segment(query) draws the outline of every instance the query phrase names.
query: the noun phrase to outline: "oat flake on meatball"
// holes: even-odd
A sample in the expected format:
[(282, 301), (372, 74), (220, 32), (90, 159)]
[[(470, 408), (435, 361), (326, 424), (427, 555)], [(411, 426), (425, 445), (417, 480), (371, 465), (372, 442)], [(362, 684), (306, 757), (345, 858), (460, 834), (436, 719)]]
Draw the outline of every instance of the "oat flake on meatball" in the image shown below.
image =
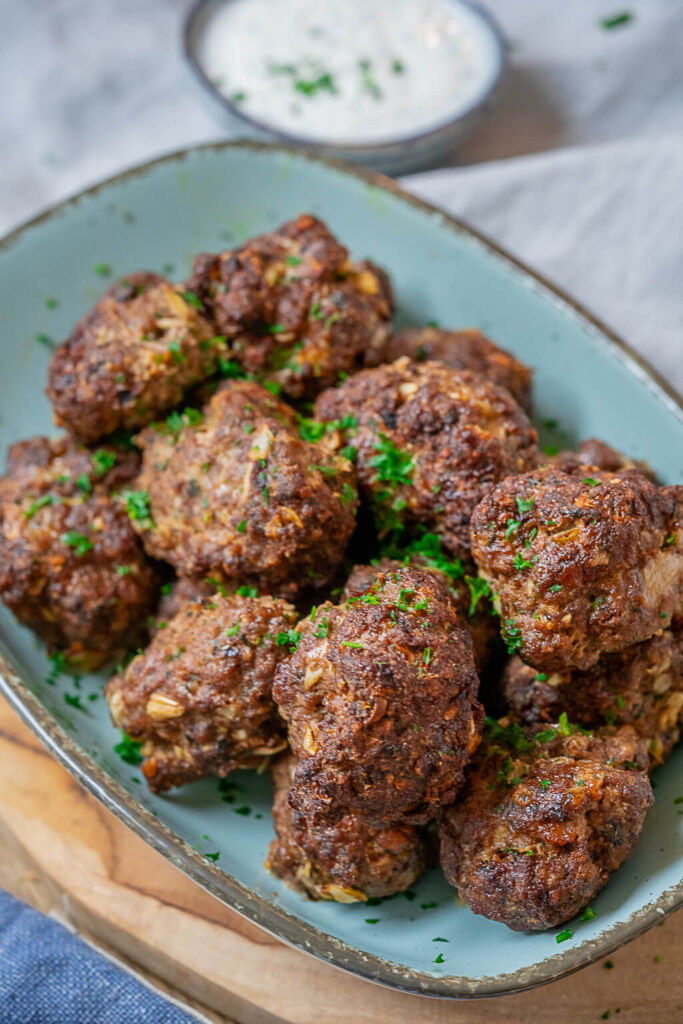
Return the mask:
[(484, 713), (476, 697), (478, 682), (470, 635), (457, 613), (445, 581), (425, 570), (406, 568), (379, 574), (376, 584), (343, 606), (323, 605), (299, 625), (292, 655), (279, 666), (272, 692), (288, 725), (290, 746), (300, 759), (290, 800), (298, 802), (312, 825), (337, 821), (341, 810), (362, 814), (367, 823), (377, 829), (400, 821), (417, 824), (428, 820), (453, 799), (462, 782), (464, 767), (479, 742)]
[(334, 577), (354, 527), (357, 498), (353, 463), (301, 438), (297, 432), (293, 411), (258, 383), (236, 380), (219, 388), (202, 411), (172, 430), (163, 424), (147, 428), (137, 439), (143, 450), (143, 466), (131, 499), (135, 524), (149, 553), (172, 564), (181, 575), (200, 578), (217, 574), (290, 598), (302, 590), (322, 587)]
[(249, 598), (219, 595), (187, 602), (154, 638), (149, 646), (107, 684), (106, 696), (114, 724), (134, 740), (142, 742), (143, 772), (152, 791), (163, 791), (210, 774), (224, 776), (236, 768), (252, 768), (285, 748), (284, 724), (277, 713), (271, 694), (274, 671), (287, 651), (278, 641), (296, 622), (295, 610), (285, 602), (271, 597)]
[(369, 262), (351, 263), (347, 251), (322, 222), (307, 213), (271, 232), (247, 241), (237, 249), (216, 254), (202, 254), (196, 258), (188, 287), (201, 298), (213, 318), (218, 332), (230, 340), (234, 356), (247, 371), (276, 382), (288, 396), (312, 398), (324, 388), (364, 365), (367, 353), (382, 345), (391, 329), (392, 295), (387, 275)]
[(518, 652), (526, 662), (543, 672), (590, 668), (601, 656), (646, 640), (668, 625), (683, 604), (683, 530), (679, 527), (683, 510), (683, 487), (659, 488), (640, 474), (631, 470), (615, 474), (587, 467), (583, 476), (548, 467), (504, 480), (479, 504), (472, 518), (472, 551), (481, 575), (488, 581), (496, 597), (503, 624), (503, 635), (512, 654)]
[(469, 372), (454, 370), (438, 362), (415, 363), (404, 357), (393, 363), (358, 373), (337, 388), (327, 390), (316, 400), (316, 418), (343, 426), (326, 434), (326, 444), (351, 445), (356, 451), (360, 488), (375, 508), (381, 532), (387, 533), (401, 526), (413, 531), (419, 526), (437, 534), (448, 552), (465, 557), (469, 555), (469, 521), (474, 507), (500, 479), (536, 465), (536, 434), (525, 414), (506, 391)]

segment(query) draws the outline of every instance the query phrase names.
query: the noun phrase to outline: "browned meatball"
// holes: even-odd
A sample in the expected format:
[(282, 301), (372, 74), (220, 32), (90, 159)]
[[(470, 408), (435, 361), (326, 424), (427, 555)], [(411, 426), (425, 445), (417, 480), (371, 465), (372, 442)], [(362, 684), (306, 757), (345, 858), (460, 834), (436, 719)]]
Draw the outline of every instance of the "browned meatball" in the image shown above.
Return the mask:
[(605, 724), (631, 724), (638, 734), (646, 739), (652, 768), (664, 762), (680, 738), (680, 725), (683, 720), (683, 627), (679, 624), (646, 641), (617, 653), (604, 655), (588, 671), (572, 670), (545, 674), (527, 665), (517, 656), (510, 659), (503, 676), (503, 694), (511, 716), (525, 725), (542, 727), (543, 723), (555, 722), (563, 711), (573, 721), (587, 728), (598, 728)]
[(565, 472), (579, 474), (586, 471), (586, 467), (593, 467), (612, 472), (630, 469), (635, 469), (651, 480), (656, 483), (655, 475), (647, 463), (633, 459), (608, 445), (604, 442), (594, 438), (590, 438), (581, 442), (577, 451), (564, 450), (553, 456), (540, 458), (541, 464), (549, 464)]
[(169, 620), (175, 616), (186, 603), (210, 597), (217, 592), (225, 596), (236, 592), (240, 596), (254, 597), (259, 596), (256, 587), (246, 585), (238, 586), (235, 581), (228, 582), (220, 574), (200, 578), (188, 577), (179, 577), (172, 581), (164, 583), (161, 588), (161, 598), (156, 612), (155, 621), (151, 628), (154, 633), (165, 626)]
[(220, 574), (289, 596), (306, 587), (322, 587), (334, 576), (354, 527), (357, 502), (354, 467), (350, 461), (301, 439), (295, 428), (293, 411), (256, 383), (236, 380), (218, 390), (203, 410), (176, 430), (152, 426), (137, 437), (143, 451), (143, 468), (136, 484), (139, 515), (135, 523), (150, 554), (170, 562), (181, 575), (200, 577)]
[(319, 391), (363, 365), (366, 352), (383, 345), (390, 330), (393, 300), (387, 275), (370, 263), (350, 263), (347, 249), (338, 242), (323, 223), (307, 213), (272, 232), (250, 240), (237, 249), (215, 255), (203, 254), (196, 258), (188, 288), (202, 300), (214, 318), (217, 330), (232, 341), (233, 353), (246, 370), (277, 382), (292, 398), (314, 397)]
[(337, 388), (324, 392), (316, 402), (316, 418), (341, 424), (340, 429), (326, 433), (326, 444), (350, 444), (356, 451), (360, 487), (374, 505), (382, 534), (403, 526), (414, 529), (418, 524), (437, 534), (448, 552), (467, 557), (469, 553), (469, 521), (474, 507), (499, 480), (511, 474), (520, 472), (536, 464), (536, 433), (523, 412), (506, 391), (467, 371), (458, 372), (438, 362), (415, 363), (404, 357), (395, 363), (360, 372)]
[[(364, 593), (375, 583), (380, 572), (386, 573), (410, 565), (437, 573), (446, 580), (455, 605), (467, 626), (473, 641), (475, 661), (479, 674), (485, 669), (497, 644), (499, 635), (497, 619), (492, 612), (490, 602), (485, 598), (489, 588), (484, 584), (485, 590), (480, 587), (474, 564), (463, 566), (459, 560), (450, 561), (442, 557), (434, 559), (427, 554), (408, 553), (403, 560), (384, 558), (371, 565), (355, 565), (347, 580), (340, 599), (341, 604)], [(426, 539), (431, 536), (438, 542), (436, 535), (425, 535)]]
[(162, 791), (210, 774), (224, 776), (236, 768), (255, 767), (285, 747), (284, 726), (275, 709), (271, 693), (273, 674), (286, 652), (282, 642), (297, 619), (293, 608), (285, 602), (271, 597), (248, 598), (215, 594), (211, 598), (187, 602), (154, 638), (148, 648), (107, 684), (106, 695), (114, 724), (135, 740), (142, 741), (143, 770), (152, 791)]
[(683, 488), (658, 488), (640, 474), (630, 471), (617, 474), (587, 468), (585, 478), (548, 467), (504, 480), (479, 504), (472, 518), (472, 551), (481, 575), (490, 582), (503, 620), (503, 635), (512, 654), (517, 650), (528, 663), (545, 672), (575, 667), (585, 669), (595, 664), (602, 653), (614, 652), (648, 639), (667, 625), (683, 603), (683, 532), (678, 528), (683, 508)]
[(193, 298), (155, 273), (133, 273), (111, 286), (89, 313), (80, 320), (69, 337), (58, 348), (51, 359), (47, 392), (53, 407), (55, 421), (83, 441), (92, 442), (120, 428), (137, 428), (150, 422), (155, 416), (179, 403), (188, 388), (216, 371), (220, 354), (225, 350), (225, 340), (216, 337), (212, 326), (193, 304)]
[(445, 812), (441, 830), (441, 861), (446, 877), (473, 911), (519, 931), (548, 929), (567, 921), (584, 908), (606, 884), (609, 874), (619, 868), (631, 854), (654, 796), (646, 773), (639, 767), (648, 762), (644, 743), (628, 726), (603, 738), (558, 735), (552, 727), (535, 739), (518, 728), (505, 727), (504, 722), (488, 729), (468, 774), (463, 799)]
[(384, 349), (376, 353), (375, 362), (392, 362), (404, 355), (418, 362), (433, 360), (440, 361), (457, 370), (468, 370), (501, 387), (507, 389), (520, 406), (529, 414), (531, 409), (532, 370), (519, 361), (509, 352), (498, 346), (476, 329), (445, 330), (433, 327), (410, 327), (390, 336)]
[(290, 745), (300, 759), (294, 785), (299, 808), (304, 808), (309, 822), (316, 825), (339, 819), (339, 808), (361, 814), (368, 825), (380, 829), (401, 820), (414, 823), (426, 822), (454, 797), (462, 781), (463, 769), (480, 738), (484, 711), (476, 698), (478, 684), (470, 635), (458, 615), (445, 581), (428, 571), (408, 568), (380, 574), (375, 585), (343, 606), (322, 605), (300, 624), (292, 643), (293, 653), (278, 668), (273, 693), (281, 712), (288, 722)]
[(289, 805), (288, 796), (297, 760), (290, 754), (276, 760), (272, 770), (275, 789), (273, 816), (277, 837), (271, 842), (266, 866), (272, 873), (311, 898), (348, 903), (388, 896), (408, 888), (414, 883), (425, 868), (426, 854), (425, 842), (419, 830), (409, 825), (397, 825), (382, 829), (371, 829), (358, 814), (345, 813), (334, 825), (326, 827), (306, 826)]
[(125, 511), (111, 496), (112, 489), (122, 486), (136, 472), (138, 457), (110, 446), (92, 452), (67, 439), (32, 438), (9, 448), (6, 477), (0, 478), (0, 597), (22, 623), (35, 631), (53, 650), (60, 650), (83, 668), (93, 668), (138, 642), (158, 591), (157, 573), (146, 558)]

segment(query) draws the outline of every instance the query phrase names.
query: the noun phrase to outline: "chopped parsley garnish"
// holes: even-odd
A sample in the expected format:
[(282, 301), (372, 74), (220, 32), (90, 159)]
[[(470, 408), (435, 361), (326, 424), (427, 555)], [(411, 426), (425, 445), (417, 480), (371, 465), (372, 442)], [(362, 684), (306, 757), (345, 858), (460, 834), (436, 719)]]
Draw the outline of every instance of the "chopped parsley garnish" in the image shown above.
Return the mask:
[(542, 672), (538, 672), (535, 677), (535, 681), (537, 681), (542, 682), (547, 680), (547, 674)]
[(521, 649), (523, 645), (523, 638), (520, 629), (515, 623), (514, 619), (508, 619), (505, 623), (501, 630), (502, 637), (507, 647), (508, 653), (513, 654)]
[(56, 349), (56, 344), (52, 338), (48, 335), (44, 333), (38, 333), (35, 337), (37, 342), (42, 345), (48, 348), (52, 349)]
[(378, 924), (380, 919), (374, 918), (367, 918), (369, 919), (365, 919), (365, 924), (366, 923), (373, 925)]
[(549, 779), (542, 779), (541, 782), (541, 786), (544, 790), (550, 787), (551, 784)]
[(251, 807), (246, 805), (242, 805), (239, 807), (234, 808), (234, 812), (243, 816), (249, 816), (251, 813)]
[(267, 327), (266, 333), (271, 334), (275, 334), (282, 333), (286, 332), (287, 328), (280, 324), (276, 323), (271, 325)]
[(591, 487), (595, 487), (600, 485), (600, 481), (594, 478), (590, 477), (586, 477), (583, 481), (585, 484)]
[(308, 97), (316, 95), (317, 93), (325, 91), (333, 94), (337, 94), (337, 88), (333, 76), (328, 72), (323, 72), (315, 78), (311, 79), (296, 78), (293, 82), (294, 89), (298, 92)]
[(203, 304), (201, 300), (194, 292), (188, 290), (180, 293), (185, 302), (199, 310), (203, 309)]
[(634, 15), (631, 12), (625, 11), (606, 18), (601, 19), (600, 24), (603, 29), (609, 30), (626, 24), (630, 22), (634, 19)]
[(570, 929), (565, 929), (556, 936), (556, 941), (558, 944), (570, 939), (574, 936)]
[(490, 586), (488, 582), (480, 577), (472, 577), (465, 574), (465, 581), (470, 591), (471, 598), (468, 613), (470, 617), (474, 616), (481, 598), (490, 595)]
[(411, 483), (415, 460), (411, 454), (403, 451), (396, 446), (386, 434), (380, 433), (379, 438), (375, 443), (374, 447), (378, 454), (370, 459), (369, 463), (376, 471), (376, 477), (378, 481), (387, 483), (393, 486)]
[(121, 741), (114, 746), (114, 751), (125, 763), (136, 766), (142, 763), (143, 758), (140, 752), (141, 742), (133, 740), (121, 730)]
[(290, 266), (299, 266), (303, 262), (301, 258), (293, 254), (289, 254), (286, 258), (286, 263)]
[(559, 730), (562, 735), (567, 736), (571, 735), (573, 730), (569, 722), (567, 713), (563, 711), (560, 714), (558, 720)]
[(132, 566), (126, 565), (116, 565), (115, 570), (118, 576), (122, 577), (126, 576), (130, 574), (134, 571)]
[(86, 709), (82, 706), (79, 695), (73, 695), (66, 692), (63, 696), (64, 701), (67, 705), (76, 709), (80, 711), (85, 712)]
[(536, 733), (535, 738), (538, 743), (548, 743), (552, 741), (556, 738), (557, 734), (555, 729), (550, 728)]
[(557, 593), (561, 591), (563, 587), (559, 584), (554, 584), (549, 587), (549, 592), (553, 593)]
[(676, 542), (676, 535), (673, 533), (669, 533), (665, 538), (664, 542), (664, 546), (673, 546)]
[(275, 642), (277, 646), (286, 647), (287, 645), (290, 649), (290, 653), (294, 653), (297, 649), (301, 638), (299, 632), (295, 629), (291, 629), (286, 631), (280, 631), (275, 638)]
[(48, 675), (45, 680), (47, 684), (54, 685), (59, 675), (63, 673), (66, 665), (66, 657), (63, 651), (56, 651), (53, 655), (49, 656), (52, 666)]
[(440, 942), (447, 943), (450, 941), (446, 938), (442, 937), (438, 936), (439, 937), (435, 937), (431, 940), (434, 942)]
[(595, 919), (596, 915), (595, 911), (588, 905), (580, 915), (580, 921), (585, 922)]
[(190, 407), (186, 407), (182, 413), (175, 409), (165, 420), (165, 431), (175, 437), (179, 435), (183, 428), (187, 426), (192, 427), (197, 426), (203, 422), (203, 415), (201, 411), (195, 408)]
[(382, 98), (382, 92), (373, 75), (371, 69), (371, 62), (368, 60), (362, 60), (358, 62), (361, 73), (362, 81), (364, 89), (371, 94), (374, 98), (378, 100)]
[(517, 495), (515, 499), (518, 511), (520, 515), (526, 512), (530, 512), (533, 507), (534, 501), (533, 497), (528, 499), (524, 499), (518, 496)]
[(77, 557), (83, 557), (88, 551), (92, 550), (94, 546), (92, 541), (83, 534), (77, 531), (70, 531), (61, 535), (61, 540), (66, 546), (73, 547)]
[(509, 540), (513, 533), (517, 531), (521, 524), (520, 521), (510, 518), (507, 522), (505, 533), (505, 539)]
[(245, 533), (246, 532), (247, 524), (247, 520), (243, 518), (237, 526), (237, 532), (241, 533)]
[(91, 460), (95, 474), (98, 477), (104, 475), (107, 471), (113, 467), (116, 461), (116, 455), (103, 449), (99, 449), (92, 453)]
[(339, 496), (339, 499), (342, 505), (346, 506), (355, 500), (357, 496), (356, 492), (352, 486), (346, 481), (343, 488)]
[(112, 271), (111, 264), (104, 262), (99, 262), (94, 265), (94, 272), (100, 276), (109, 276)]
[(518, 552), (515, 557), (513, 564), (515, 569), (519, 571), (532, 567), (532, 563), (524, 558), (521, 552)]
[(360, 642), (356, 641), (343, 641), (341, 645), (343, 647), (355, 649), (362, 649), (364, 645)]
[(231, 98), (234, 103), (240, 103), (246, 101), (246, 94), (244, 91), (240, 91), (233, 94)]
[(226, 359), (220, 355), (218, 360), (218, 364), (220, 375), (225, 378), (234, 379), (241, 379), (247, 377), (246, 373), (236, 360)]
[(175, 363), (180, 364), (187, 361), (187, 356), (182, 352), (179, 340), (175, 339), (169, 342), (168, 346), (168, 350), (171, 354), (172, 360)]
[(214, 852), (206, 852), (202, 855), (214, 862), (218, 861), (220, 857), (220, 851)]
[(256, 586), (242, 585), (236, 591), (236, 595), (244, 597), (254, 598), (258, 597), (258, 590)]
[(58, 300), (53, 297), (47, 297), (45, 300), (45, 304), (46, 308), (51, 309), (55, 309), (58, 305)]
[(403, 63), (400, 59), (394, 58), (391, 63), (391, 70), (396, 74), (401, 74), (405, 71), (405, 67)]
[(77, 479), (76, 484), (78, 489), (85, 495), (92, 493), (92, 484), (88, 475), (86, 474), (81, 474)]
[(300, 435), (303, 440), (313, 443), (319, 441), (324, 435), (327, 427), (324, 423), (308, 417), (297, 415), (297, 423)]
[(241, 627), (239, 621), (230, 627), (226, 631), (226, 637), (234, 637), (239, 635)]
[(323, 617), (322, 622), (318, 625), (313, 634), (315, 638), (327, 638), (328, 634), (328, 621), (326, 617)]
[(444, 959), (443, 954), (439, 953), (433, 962), (436, 964), (440, 964), (444, 962)]
[(24, 517), (28, 519), (32, 518), (40, 509), (46, 506), (59, 503), (59, 499), (50, 494), (46, 494), (35, 500), (24, 513)]
[(137, 492), (131, 491), (125, 493), (126, 509), (131, 520), (139, 522), (142, 528), (150, 530), (153, 526), (153, 521), (151, 513), (149, 493), (146, 490)]

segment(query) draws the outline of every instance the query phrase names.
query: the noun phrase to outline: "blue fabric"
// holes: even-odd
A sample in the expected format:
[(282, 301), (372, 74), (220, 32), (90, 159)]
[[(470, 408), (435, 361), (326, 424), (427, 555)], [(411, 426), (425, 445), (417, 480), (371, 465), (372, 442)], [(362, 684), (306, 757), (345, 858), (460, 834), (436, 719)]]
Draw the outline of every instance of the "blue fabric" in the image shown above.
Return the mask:
[(0, 1024), (197, 1024), (197, 1019), (183, 1012), (98, 953), (62, 926), (0, 890)]

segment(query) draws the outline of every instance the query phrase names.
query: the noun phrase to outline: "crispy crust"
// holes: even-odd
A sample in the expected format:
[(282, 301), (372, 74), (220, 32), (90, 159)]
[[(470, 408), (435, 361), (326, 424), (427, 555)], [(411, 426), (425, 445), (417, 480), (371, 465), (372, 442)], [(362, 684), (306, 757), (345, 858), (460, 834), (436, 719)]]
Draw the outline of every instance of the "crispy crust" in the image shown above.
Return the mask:
[(112, 493), (130, 479), (137, 469), (137, 455), (108, 446), (94, 453), (68, 439), (33, 438), (13, 445), (8, 452), (7, 475), (0, 479), (0, 596), (20, 621), (36, 632), (52, 651), (60, 650), (84, 668), (94, 668), (140, 641), (158, 590), (158, 576), (144, 553), (128, 517)]
[(472, 552), (481, 573), (496, 594), (507, 640), (529, 664), (544, 672), (594, 666), (602, 653), (615, 652), (648, 639), (668, 625), (683, 603), (683, 531), (678, 527), (683, 510), (683, 488), (658, 488), (640, 474), (630, 471), (615, 474), (589, 467), (578, 475), (547, 467), (502, 481), (479, 505), (472, 518)]
[(295, 429), (293, 411), (256, 383), (236, 380), (219, 388), (195, 423), (185, 423), (177, 433), (149, 427), (137, 439), (143, 451), (143, 466), (135, 487), (148, 496), (151, 518), (138, 520), (135, 524), (150, 555), (170, 562), (181, 575), (201, 577), (217, 574), (291, 597), (303, 589), (324, 587), (334, 576), (354, 527), (357, 502), (353, 464), (301, 439)]
[(419, 524), (437, 534), (449, 553), (469, 557), (469, 520), (476, 505), (500, 479), (536, 465), (536, 434), (526, 416), (506, 391), (467, 371), (456, 371), (438, 362), (415, 363), (404, 357), (391, 364), (360, 372), (337, 388), (324, 392), (316, 401), (316, 417), (327, 422), (352, 417), (356, 425), (327, 433), (327, 443), (339, 446), (350, 444), (356, 449), (360, 489), (375, 506), (385, 531), (400, 522), (409, 530)]
[(83, 441), (91, 443), (120, 428), (139, 428), (179, 403), (189, 388), (216, 371), (219, 356), (226, 346), (215, 335), (212, 325), (184, 296), (183, 287), (173, 285), (157, 274), (139, 271), (117, 282), (106, 291), (93, 309), (80, 320), (69, 337), (57, 349), (50, 362), (47, 394), (53, 408), (55, 422)]
[(642, 765), (648, 763), (644, 743), (628, 726), (603, 737), (561, 736), (549, 742), (534, 742), (531, 734), (513, 733), (515, 742), (508, 742), (505, 729), (488, 730), (469, 771), (464, 798), (445, 813), (441, 829), (441, 863), (447, 879), (473, 911), (518, 931), (543, 930), (568, 921), (583, 909), (606, 884), (609, 874), (619, 868), (633, 851), (654, 796)]
[(202, 254), (196, 258), (188, 287), (201, 298), (214, 320), (218, 332), (231, 340), (233, 353), (247, 371), (277, 382), (286, 394), (295, 398), (311, 398), (344, 375), (361, 367), (368, 352), (383, 345), (390, 330), (393, 299), (387, 274), (368, 262), (351, 263), (347, 251), (321, 221), (306, 213), (272, 232), (249, 240), (237, 249), (216, 254)]
[(106, 696), (114, 724), (135, 740), (142, 741), (143, 771), (150, 788), (157, 793), (213, 773), (223, 777), (236, 768), (255, 767), (285, 747), (284, 726), (271, 699), (273, 673), (286, 652), (277, 642), (278, 633), (289, 631), (297, 619), (293, 607), (274, 598), (247, 598), (214, 594), (210, 599), (185, 601), (179, 612), (158, 632), (147, 649), (107, 683)]
[(464, 767), (479, 742), (484, 712), (476, 698), (478, 683), (470, 634), (459, 618), (446, 584), (428, 571), (406, 568), (380, 575), (372, 588), (362, 597), (343, 606), (323, 605), (299, 626), (300, 638), (297, 649), (278, 667), (273, 693), (282, 714), (288, 722), (290, 746), (300, 759), (294, 784), (298, 804), (312, 824), (335, 823), (346, 810), (362, 814), (369, 825), (378, 829), (397, 822), (422, 823), (435, 816), (440, 807), (452, 801), (462, 782)]

